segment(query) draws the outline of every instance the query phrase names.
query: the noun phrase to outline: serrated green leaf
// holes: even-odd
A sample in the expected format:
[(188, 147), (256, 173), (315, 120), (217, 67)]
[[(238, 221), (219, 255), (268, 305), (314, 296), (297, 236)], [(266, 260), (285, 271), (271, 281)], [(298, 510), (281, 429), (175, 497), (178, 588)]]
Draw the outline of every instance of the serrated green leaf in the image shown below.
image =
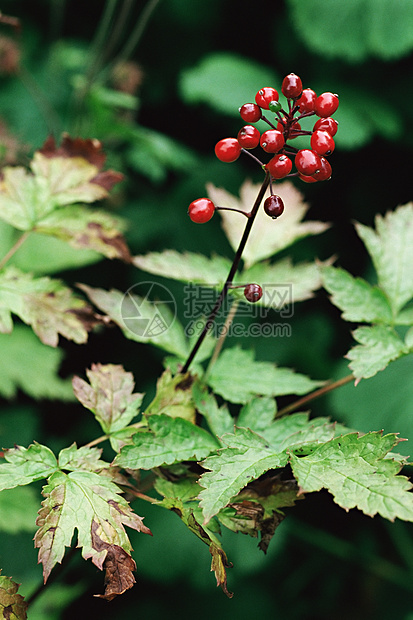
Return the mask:
[(383, 435), (377, 431), (364, 435), (350, 434), (339, 437), (321, 446), (311, 454), (300, 458), (291, 454), (291, 465), (302, 492), (314, 492), (326, 487), (333, 495), (336, 502), (346, 510), (356, 507), (369, 516), (377, 514), (391, 520), (398, 518), (408, 521), (413, 521), (413, 500), (412, 485), (406, 477), (398, 475), (401, 465), (386, 456), (398, 442), (397, 435)]
[(269, 362), (258, 362), (253, 359), (253, 351), (243, 350), (238, 347), (224, 350), (214, 365), (207, 380), (213, 391), (219, 394), (232, 403), (246, 403), (253, 397), (258, 395), (269, 396), (279, 396), (289, 394), (301, 395), (309, 392), (323, 384), (319, 381), (314, 381), (305, 376), (287, 368), (279, 368)]
[(342, 318), (348, 321), (363, 322), (392, 323), (392, 310), (384, 293), (378, 288), (372, 286), (364, 280), (360, 278), (355, 278), (345, 270), (329, 266), (322, 269), (322, 275), (324, 286), (328, 292), (332, 295), (332, 302), (342, 310)]
[(279, 82), (278, 75), (272, 70), (247, 58), (229, 52), (216, 52), (206, 56), (196, 67), (190, 68), (182, 72), (179, 85), (183, 99), (188, 103), (206, 103), (219, 112), (237, 116), (239, 107), (251, 99), (259, 89), (266, 85), (273, 85)]
[(102, 450), (95, 447), (91, 447), (83, 446), (78, 448), (75, 443), (70, 446), (60, 451), (58, 457), (59, 468), (66, 471), (76, 471), (78, 470), (91, 471), (99, 473), (103, 470), (110, 467), (106, 462), (100, 459)]
[(219, 406), (213, 394), (207, 391), (208, 390), (197, 381), (192, 388), (192, 393), (194, 398), (194, 402), (197, 410), (206, 420), (210, 429), (217, 437), (221, 437), (224, 433), (233, 432), (234, 426), (234, 420), (228, 410), (226, 404)]
[[(71, 290), (59, 281), (47, 277), (35, 278), (31, 274), (26, 274), (11, 266), (0, 273), (0, 309), (11, 321), (11, 313), (16, 314), (24, 322), (30, 325), (43, 343), (54, 347), (58, 345), (59, 334), (79, 344), (87, 341), (88, 331), (91, 327), (91, 311), (86, 302), (75, 296)], [(2, 331), (7, 331), (3, 323)]]
[(130, 469), (149, 469), (163, 465), (169, 465), (183, 461), (204, 458), (219, 445), (212, 435), (203, 429), (182, 418), (173, 418), (165, 414), (148, 416), (148, 431), (138, 431), (133, 438), (133, 445), (127, 445), (122, 448), (120, 454), (114, 459), (114, 465)]
[(75, 395), (84, 407), (92, 411), (106, 435), (124, 429), (137, 414), (144, 395), (140, 393), (133, 393), (135, 385), (132, 373), (126, 372), (121, 365), (105, 364), (92, 364), (91, 369), (86, 370), (89, 383), (77, 376), (73, 377), (73, 388)]
[(222, 439), (232, 447), (221, 450), (218, 455), (209, 456), (202, 464), (204, 468), (211, 470), (200, 477), (199, 483), (204, 489), (199, 495), (200, 503), (206, 523), (223, 508), (250, 482), (254, 480), (270, 469), (282, 467), (287, 463), (288, 457), (286, 453), (276, 453), (263, 438), (248, 429), (237, 429), (233, 435), (225, 435)]
[(37, 513), (39, 506), (39, 501), (38, 494), (34, 488), (27, 486), (10, 489), (5, 489), (0, 492), (0, 530), (12, 535), (23, 531), (34, 532)]
[(222, 285), (225, 281), (231, 266), (231, 262), (227, 259), (222, 257), (216, 256), (210, 259), (203, 255), (189, 252), (181, 253), (171, 250), (167, 250), (160, 253), (153, 252), (143, 256), (135, 256), (132, 261), (135, 266), (144, 271), (157, 275), (182, 281), (192, 282), (198, 284), (209, 285), (215, 287)]
[(392, 361), (410, 352), (407, 347), (396, 333), (391, 327), (380, 325), (375, 325), (370, 327), (360, 327), (353, 332), (353, 337), (361, 344), (355, 346), (347, 353), (346, 357), (351, 360), (349, 366), (357, 380), (374, 376), (376, 373), (382, 370)]
[(11, 489), (17, 486), (22, 486), (47, 477), (57, 470), (58, 464), (55, 456), (49, 448), (37, 443), (35, 443), (26, 448), (18, 446), (12, 449), (5, 450), (4, 457), (7, 462), (0, 464), (0, 492), (4, 489)]
[(187, 502), (196, 499), (199, 492), (199, 486), (196, 480), (189, 478), (184, 478), (174, 482), (158, 477), (155, 482), (155, 488), (157, 492), (165, 498), (177, 498), (183, 502)]
[(241, 409), (236, 423), (238, 427), (245, 427), (260, 434), (264, 430), (270, 426), (274, 419), (277, 409), (275, 399), (268, 397), (261, 397), (257, 398), (254, 398), (245, 404)]
[(312, 451), (316, 446), (333, 438), (335, 434), (335, 425), (331, 423), (328, 418), (321, 417), (309, 420), (309, 413), (295, 413), (276, 420), (261, 430), (260, 434), (271, 446), (278, 453), (288, 448), (301, 453), (308, 451)]
[(19, 585), (14, 582), (8, 577), (0, 575), (0, 617), (5, 620), (27, 620), (27, 612), (28, 603), (25, 602), (23, 597), (18, 593)]
[[(16, 325), (11, 334), (0, 334), (0, 347), (4, 362), (0, 366), (0, 394), (6, 398), (15, 398), (18, 388), (35, 399), (44, 398), (69, 401), (74, 399), (70, 379), (61, 379), (59, 375), (59, 368), (63, 358), (63, 351), (57, 348), (52, 348), (41, 343), (31, 329), (22, 325)], [(40, 367), (43, 372), (38, 372)]]
[(365, 244), (372, 258), (378, 277), (379, 285), (388, 296), (394, 315), (413, 297), (413, 271), (410, 267), (413, 263), (413, 202), (397, 208), (394, 212), (388, 212), (385, 216), (377, 215), (375, 219), (376, 231), (362, 224), (356, 224), (357, 232)]
[[(313, 221), (302, 221), (309, 207), (303, 200), (303, 196), (289, 180), (277, 184), (277, 193), (288, 207), (281, 218), (271, 221), (261, 207), (258, 212), (250, 235), (243, 253), (244, 265), (248, 268), (264, 259), (268, 258), (286, 248), (301, 238), (311, 235), (319, 234), (330, 228), (328, 223)], [(215, 187), (211, 183), (207, 184), (207, 193), (214, 203), (220, 206), (233, 208), (248, 212), (250, 211), (261, 187), (260, 183), (254, 184), (247, 179), (240, 188), (240, 198), (236, 197), (225, 190)], [(245, 217), (235, 217), (231, 211), (222, 210), (218, 212), (222, 218), (223, 229), (232, 247), (236, 251), (240, 242), (245, 226)]]
[(195, 407), (193, 402), (191, 389), (193, 381), (192, 377), (188, 374), (184, 375), (179, 373), (172, 377), (171, 371), (167, 368), (162, 374), (157, 382), (156, 393), (155, 397), (144, 413), (146, 416), (156, 414), (165, 414), (171, 417), (178, 417), (183, 418), (193, 423), (195, 422)]

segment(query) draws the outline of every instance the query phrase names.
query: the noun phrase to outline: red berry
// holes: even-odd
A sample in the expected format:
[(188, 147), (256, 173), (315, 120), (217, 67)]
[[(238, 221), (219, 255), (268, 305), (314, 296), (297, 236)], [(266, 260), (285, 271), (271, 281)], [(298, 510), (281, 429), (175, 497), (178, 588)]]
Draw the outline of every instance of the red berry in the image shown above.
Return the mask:
[(339, 104), (339, 100), (337, 95), (330, 92), (325, 92), (320, 95), (317, 98), (315, 106), (315, 113), (319, 116), (324, 118), (332, 115), (337, 109)]
[(239, 110), (241, 117), (244, 121), (249, 123), (253, 122), (257, 122), (261, 118), (262, 114), (261, 109), (257, 104), (253, 103), (246, 103), (241, 106)]
[(321, 163), (321, 168), (312, 176), (318, 181), (322, 181), (329, 180), (331, 177), (332, 173), (332, 169), (330, 164), (326, 158), (322, 157), (320, 157)]
[(257, 147), (260, 142), (260, 134), (259, 130), (255, 127), (251, 125), (245, 125), (239, 132), (237, 138), (238, 141), (241, 146), (246, 149), (252, 149)]
[(312, 176), (315, 172), (321, 168), (321, 164), (320, 157), (317, 153), (312, 150), (308, 149), (303, 149), (298, 151), (295, 157), (295, 165), (298, 172), (306, 176)]
[(278, 91), (271, 87), (264, 87), (258, 91), (255, 97), (256, 104), (262, 108), (268, 110), (270, 102), (279, 100), (279, 95)]
[(333, 152), (335, 147), (335, 143), (333, 138), (328, 131), (321, 130), (317, 130), (312, 133), (310, 141), (311, 147), (314, 151), (320, 155), (328, 155)]
[(316, 174), (312, 176), (304, 175), (300, 173), (298, 173), (298, 177), (303, 181), (307, 183), (314, 183), (318, 181), (318, 178), (315, 177), (317, 176)]
[(274, 219), (278, 217), (283, 213), (284, 209), (284, 204), (280, 196), (276, 195), (270, 195), (264, 202), (264, 209), (265, 213)]
[(338, 123), (335, 119), (328, 117), (324, 118), (319, 118), (314, 125), (313, 131), (320, 130), (328, 131), (332, 137), (337, 133), (338, 127)]
[(275, 153), (282, 149), (285, 143), (283, 133), (277, 130), (266, 130), (261, 136), (260, 140), (260, 144), (264, 151), (270, 153)]
[(233, 162), (237, 160), (240, 154), (241, 150), (241, 146), (236, 138), (226, 138), (219, 141), (215, 146), (215, 153), (218, 159), (223, 162), (229, 163)]
[(261, 287), (257, 284), (249, 284), (245, 286), (244, 291), (244, 295), (247, 300), (252, 303), (258, 302), (260, 298), (261, 299), (263, 292)]
[(300, 77), (293, 73), (288, 75), (283, 79), (281, 91), (286, 98), (296, 99), (300, 97), (302, 93), (302, 82)]
[(299, 106), (301, 114), (302, 113), (314, 112), (317, 96), (314, 90), (308, 88), (303, 90), (300, 98), (298, 99), (297, 103)]
[(215, 210), (215, 205), (210, 199), (206, 198), (198, 198), (192, 202), (189, 206), (188, 211), (189, 216), (192, 221), (196, 223), (204, 223), (210, 220), (214, 214)]
[(290, 158), (283, 154), (281, 155), (276, 155), (266, 164), (266, 168), (275, 179), (279, 179), (283, 178), (288, 175), (291, 171), (292, 167), (292, 162)]

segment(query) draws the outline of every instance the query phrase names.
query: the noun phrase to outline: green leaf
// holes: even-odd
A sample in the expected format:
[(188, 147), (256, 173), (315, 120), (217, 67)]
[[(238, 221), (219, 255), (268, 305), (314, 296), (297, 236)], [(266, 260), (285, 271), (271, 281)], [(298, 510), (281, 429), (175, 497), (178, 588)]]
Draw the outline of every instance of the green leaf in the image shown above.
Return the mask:
[(369, 327), (360, 327), (353, 332), (353, 337), (361, 344), (355, 346), (347, 353), (346, 357), (351, 360), (349, 366), (357, 379), (373, 377), (377, 372), (382, 370), (392, 361), (408, 353), (409, 350), (397, 334), (391, 327), (379, 325)]
[(91, 447), (83, 446), (78, 449), (75, 443), (67, 448), (60, 450), (58, 458), (59, 468), (63, 470), (70, 471), (85, 470), (100, 473), (104, 470), (110, 469), (110, 466), (104, 461), (100, 459), (102, 450), (95, 447)]
[(24, 486), (11, 489), (5, 489), (0, 492), (0, 530), (12, 535), (23, 531), (34, 532), (37, 513), (39, 506), (39, 501), (38, 494), (33, 487)]
[(191, 386), (192, 388), (193, 379), (189, 373), (184, 375), (179, 373), (172, 377), (171, 371), (167, 368), (162, 374), (157, 382), (156, 393), (155, 397), (144, 413), (146, 416), (156, 414), (165, 414), (171, 417), (178, 417), (183, 418), (193, 423), (195, 422), (195, 409), (192, 397)]
[(4, 451), (4, 457), (7, 463), (0, 464), (0, 492), (4, 489), (11, 489), (17, 486), (22, 486), (47, 477), (57, 470), (58, 466), (56, 458), (51, 450), (45, 446), (35, 443), (26, 448), (20, 446)]
[(270, 426), (274, 419), (276, 412), (276, 402), (273, 398), (267, 397), (260, 397), (258, 398), (254, 398), (245, 404), (241, 409), (236, 423), (238, 427), (245, 427), (259, 434), (264, 430)]
[(385, 216), (377, 215), (375, 219), (376, 231), (362, 224), (356, 224), (357, 232), (365, 244), (372, 258), (378, 277), (379, 285), (387, 295), (395, 315), (413, 296), (413, 271), (410, 267), (413, 263), (413, 202), (397, 208), (394, 212), (388, 212)]
[(296, 413), (276, 420), (266, 428), (261, 431), (261, 435), (266, 439), (277, 452), (280, 452), (287, 449), (295, 453), (302, 454), (312, 452), (317, 446), (330, 440), (336, 435), (335, 424), (330, 422), (329, 418), (321, 417), (309, 420), (309, 413)]
[(81, 402), (83, 406), (92, 411), (106, 435), (124, 429), (137, 414), (144, 395), (140, 393), (133, 393), (135, 385), (132, 373), (126, 372), (121, 365), (106, 364), (92, 364), (91, 369), (86, 370), (89, 383), (77, 376), (73, 377), (73, 388), (76, 398)]
[(225, 435), (222, 439), (232, 447), (221, 450), (218, 455), (213, 455), (207, 458), (202, 464), (204, 468), (211, 470), (200, 477), (199, 484), (205, 489), (199, 494), (200, 502), (206, 523), (233, 499), (243, 487), (270, 469), (284, 467), (289, 459), (286, 453), (276, 453), (272, 447), (261, 437), (249, 429), (237, 429), (233, 435)]
[(234, 426), (234, 420), (229, 412), (226, 404), (219, 406), (213, 394), (198, 382), (196, 382), (193, 387), (192, 390), (195, 406), (198, 412), (205, 418), (212, 433), (214, 433), (217, 437), (221, 437), (224, 433), (233, 432)]
[(5, 620), (27, 620), (27, 613), (26, 613), (28, 604), (25, 602), (23, 597), (18, 593), (19, 585), (14, 582), (8, 577), (0, 575), (0, 617)]
[(208, 383), (214, 391), (233, 403), (246, 403), (253, 397), (258, 395), (269, 396), (279, 396), (289, 394), (294, 394), (298, 395), (305, 394), (322, 385), (321, 381), (314, 381), (305, 376), (287, 368), (279, 368), (269, 362), (258, 362), (253, 359), (253, 351), (246, 351), (237, 347), (224, 350), (214, 365), (208, 378)]
[(133, 445), (127, 445), (122, 448), (120, 454), (114, 459), (114, 465), (130, 469), (149, 469), (163, 465), (169, 465), (187, 460), (199, 460), (205, 457), (218, 446), (218, 442), (205, 430), (180, 417), (173, 418), (164, 414), (159, 415), (153, 415), (148, 418), (148, 431), (138, 431), (133, 438)]
[(69, 401), (74, 399), (70, 379), (61, 379), (59, 375), (59, 369), (64, 355), (62, 350), (52, 348), (41, 343), (30, 328), (22, 325), (16, 325), (11, 334), (0, 334), (0, 348), (3, 358), (7, 363), (0, 364), (0, 393), (4, 398), (15, 398), (18, 388), (35, 399), (45, 398)]
[[(247, 58), (229, 52), (216, 52), (206, 56), (198, 65), (182, 72), (179, 86), (183, 100), (190, 104), (206, 103), (218, 112), (238, 116), (239, 107), (251, 99), (260, 88), (267, 85), (278, 84), (279, 76), (272, 70)], [(227, 88), (230, 83), (232, 88)]]
[(342, 316), (346, 321), (361, 322), (375, 322), (392, 323), (392, 311), (388, 301), (385, 295), (379, 288), (371, 286), (364, 280), (360, 278), (355, 278), (345, 270), (329, 266), (322, 269), (323, 282), (326, 289), (332, 296), (332, 302), (343, 311)]
[(75, 528), (78, 533), (77, 546), (82, 548), (82, 556), (86, 559), (90, 559), (101, 570), (106, 559), (114, 562), (114, 570), (119, 570), (119, 547), (129, 556), (131, 547), (124, 525), (145, 533), (150, 533), (147, 527), (143, 525), (142, 518), (132, 512), (127, 502), (119, 494), (120, 490), (112, 481), (96, 473), (88, 471), (75, 471), (65, 474), (59, 471), (53, 474), (43, 490), (44, 498), (37, 522), (38, 528), (35, 537), (35, 547), (39, 549), (39, 560), (43, 565), (43, 574), (46, 582), (54, 565), (61, 562), (65, 552), (65, 547), (70, 547)]
[(135, 266), (144, 271), (157, 275), (178, 280), (184, 281), (216, 287), (222, 285), (225, 281), (231, 266), (231, 262), (228, 259), (216, 256), (210, 259), (203, 255), (189, 252), (181, 253), (171, 250), (167, 250), (160, 253), (153, 252), (143, 256), (135, 256), (132, 261)]
[[(309, 235), (319, 234), (330, 227), (325, 222), (309, 221), (301, 222), (309, 207), (303, 200), (303, 196), (289, 180), (277, 184), (277, 193), (288, 207), (283, 214), (283, 217), (276, 220), (270, 220), (261, 207), (258, 212), (250, 235), (243, 253), (243, 258), (246, 268), (285, 249), (296, 241)], [(243, 184), (240, 189), (240, 199), (234, 196), (223, 189), (217, 188), (211, 184), (207, 184), (207, 194), (215, 204), (250, 212), (262, 184), (254, 184), (247, 180)], [(232, 247), (236, 251), (240, 242), (245, 226), (245, 219), (241, 216), (237, 217), (230, 211), (219, 211), (224, 231)]]
[(351, 434), (336, 438), (320, 447), (311, 454), (300, 458), (291, 454), (291, 467), (303, 493), (318, 491), (325, 487), (334, 496), (334, 500), (345, 510), (357, 508), (367, 515), (372, 516), (379, 514), (385, 518), (392, 520), (398, 518), (413, 522), (413, 500), (412, 485), (406, 477), (398, 475), (401, 465), (386, 456), (399, 441), (394, 434), (384, 436), (378, 432), (372, 432), (365, 435)]
[(16, 314), (21, 320), (30, 325), (43, 343), (54, 347), (58, 345), (59, 334), (79, 344), (87, 341), (88, 331), (91, 327), (91, 309), (84, 301), (74, 295), (72, 291), (58, 280), (54, 280), (47, 277), (35, 278), (29, 274), (25, 274), (14, 267), (7, 267), (0, 275), (0, 331), (10, 332), (12, 328), (11, 313)]
[(347, 0), (343, 3), (326, 3), (322, 0), (311, 0), (304, 2), (297, 0), (289, 0), (293, 24), (297, 33), (311, 50), (325, 57), (344, 59), (354, 62), (360, 62), (369, 57), (376, 57), (386, 60), (395, 59), (405, 55), (413, 48), (413, 33), (409, 26), (413, 19), (413, 6), (409, 1), (390, 3), (385, 0)]

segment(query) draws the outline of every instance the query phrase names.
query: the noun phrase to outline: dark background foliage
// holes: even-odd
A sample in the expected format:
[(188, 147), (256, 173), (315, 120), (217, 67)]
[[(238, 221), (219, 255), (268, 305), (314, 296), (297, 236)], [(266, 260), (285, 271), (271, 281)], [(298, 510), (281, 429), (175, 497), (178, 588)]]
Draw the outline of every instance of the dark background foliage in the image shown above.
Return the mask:
[[(2, 158), (15, 149), (14, 163), (24, 163), (50, 132), (101, 138), (108, 156), (108, 165), (125, 173), (126, 180), (107, 206), (130, 222), (126, 237), (134, 254), (169, 248), (232, 256), (217, 219), (202, 227), (193, 226), (186, 213), (188, 202), (204, 194), (207, 181), (236, 193), (245, 178), (260, 179), (260, 170), (241, 158), (235, 165), (218, 163), (212, 151), (216, 140), (236, 133), (242, 124), (237, 109), (263, 85), (279, 86), (284, 74), (299, 73), (305, 86), (340, 94), (338, 147), (332, 158), (333, 178), (329, 183), (299, 186), (311, 206), (308, 217), (331, 222), (333, 227), (321, 236), (298, 243), (288, 252), (296, 260), (338, 256), (338, 264), (369, 280), (372, 270), (351, 221), (373, 225), (375, 216), (411, 200), (413, 63), (412, 4), (379, 0), (350, 0), (340, 3), (323, 0), (289, 1), (179, 0), (142, 1), (4, 0), (0, 10), (21, 19), (21, 35), (2, 24), (0, 34), (13, 40), (21, 55), (19, 70), (4, 70), (4, 51), (0, 56), (0, 105)], [(413, 618), (413, 525), (389, 524), (354, 512), (346, 514), (322, 493), (298, 503), (279, 528), (265, 557), (256, 547), (256, 541), (226, 532), (223, 544), (234, 567), (229, 573), (229, 587), (236, 595), (227, 601), (209, 573), (210, 555), (173, 514), (139, 502), (133, 505), (155, 534), (151, 539), (131, 535), (138, 567), (137, 584), (131, 592), (108, 604), (90, 596), (101, 591), (101, 573), (75, 555), (58, 580), (37, 600), (28, 618), (85, 618), (97, 613), (101, 618), (146, 617), (286, 617), (297, 619)], [(339, 378), (348, 372), (343, 358), (351, 343), (350, 325), (345, 324), (322, 292), (315, 299), (296, 306), (290, 339), (254, 341), (257, 358), (291, 366), (317, 379)], [(413, 439), (413, 385), (410, 359), (397, 362), (379, 375), (355, 388), (352, 384), (314, 403), (313, 411), (362, 430), (386, 429)], [(37, 402), (20, 392), (13, 400), (1, 400), (1, 446), (26, 445), (35, 439), (57, 449), (76, 441), (81, 445), (97, 436), (97, 424), (77, 405), (52, 401)], [(134, 373), (138, 390), (151, 395), (163, 362), (160, 350), (127, 341), (115, 329), (94, 333), (86, 346), (62, 343), (65, 354), (60, 375), (81, 374), (92, 362), (119, 363)], [(42, 580), (30, 534), (1, 534), (0, 561), (4, 573), (23, 583), (22, 594), (31, 593)], [(86, 260), (49, 268), (68, 282), (126, 289), (145, 275), (110, 260), (87, 264)], [(115, 60), (128, 60), (131, 100), (119, 94)], [(167, 282), (179, 302), (183, 286)], [(101, 41), (98, 36), (106, 14), (108, 27)]]

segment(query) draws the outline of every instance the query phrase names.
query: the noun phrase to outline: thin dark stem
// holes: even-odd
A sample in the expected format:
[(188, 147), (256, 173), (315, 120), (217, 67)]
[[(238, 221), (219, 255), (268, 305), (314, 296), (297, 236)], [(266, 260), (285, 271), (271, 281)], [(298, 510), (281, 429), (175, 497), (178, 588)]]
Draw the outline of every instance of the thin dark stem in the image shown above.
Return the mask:
[(245, 154), (247, 155), (255, 161), (264, 169), (265, 164), (250, 152), (249, 150), (242, 148), (241, 151)]
[(186, 373), (208, 332), (212, 326), (224, 300), (237, 270), (247, 241), (260, 205), (270, 182), (270, 176), (267, 172), (251, 211), (251, 215), (246, 224), (243, 235), (233, 261), (229, 274), (218, 298), (206, 322), (202, 331), (181, 371), (182, 374)]
[(216, 206), (215, 209), (220, 211), (225, 210), (237, 212), (241, 214), (242, 214), (248, 218), (252, 215), (251, 214), (250, 212), (243, 211), (239, 209), (228, 207), (224, 207)]

